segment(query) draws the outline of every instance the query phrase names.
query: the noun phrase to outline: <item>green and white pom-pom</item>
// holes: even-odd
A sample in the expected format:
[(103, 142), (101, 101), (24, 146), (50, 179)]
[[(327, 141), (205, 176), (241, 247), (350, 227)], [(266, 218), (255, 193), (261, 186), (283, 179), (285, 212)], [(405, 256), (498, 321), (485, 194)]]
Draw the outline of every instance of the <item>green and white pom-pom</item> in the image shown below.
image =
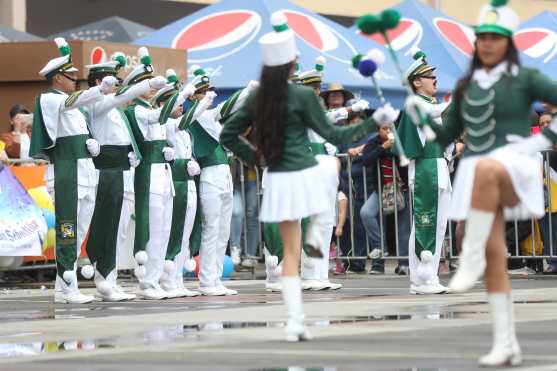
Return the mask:
[(366, 53), (366, 58), (371, 60), (379, 67), (383, 65), (385, 61), (385, 57), (384, 53), (380, 50), (376, 48), (369, 50), (367, 54)]
[(381, 12), (380, 16), (381, 30), (384, 31), (396, 28), (400, 22), (401, 16), (400, 12), (394, 9), (387, 9), (382, 12)]
[(364, 56), (361, 54), (357, 54), (351, 59), (352, 65), (353, 68), (358, 69), (359, 64), (362, 59)]
[(147, 263), (148, 259), (148, 253), (147, 255), (146, 251), (139, 251), (135, 254), (134, 258), (138, 265), (143, 265)]
[(65, 56), (70, 54), (71, 53), (71, 49), (69, 45), (65, 39), (60, 37), (54, 40), (60, 52), (61, 56)]
[(176, 73), (174, 69), (167, 69), (166, 74), (167, 82), (170, 83), (176, 83), (178, 80)]
[(140, 47), (138, 50), (138, 56), (140, 60), (140, 62), (144, 65), (151, 65), (152, 63), (152, 59), (147, 48), (145, 47)]
[(202, 76), (206, 75), (206, 73), (204, 69), (200, 66), (199, 65), (195, 65), (191, 67), (192, 72), (193, 70), (193, 75), (196, 76)]
[(501, 7), (507, 5), (508, 1), (509, 0), (491, 0), (491, 6), (496, 7)]
[(420, 48), (415, 45), (414, 46), (413, 45), (409, 51), (409, 52), (414, 60), (418, 60), (426, 57), (426, 55)]
[(326, 62), (326, 58), (322, 56), (318, 56), (316, 59), (315, 64), (315, 70), (321, 72), (325, 69), (324, 68)]
[(289, 28), (287, 21), (287, 19), (283, 12), (279, 11), (278, 11), (272, 14), (270, 19), (271, 25), (274, 31), (277, 32), (282, 32), (288, 30)]
[(116, 52), (113, 56), (113, 60), (117, 62), (118, 62), (118, 68), (122, 68), (126, 66), (127, 62), (125, 54), (121, 52)]
[(376, 16), (372, 14), (367, 14), (362, 16), (357, 19), (356, 24), (358, 28), (363, 34), (370, 35), (375, 33), (381, 31), (380, 19)]

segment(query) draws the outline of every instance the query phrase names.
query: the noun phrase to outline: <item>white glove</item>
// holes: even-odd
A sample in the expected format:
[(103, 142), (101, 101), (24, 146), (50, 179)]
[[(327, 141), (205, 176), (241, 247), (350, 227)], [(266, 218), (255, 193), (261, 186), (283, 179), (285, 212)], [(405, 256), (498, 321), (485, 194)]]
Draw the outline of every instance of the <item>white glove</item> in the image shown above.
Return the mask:
[(195, 93), (196, 89), (194, 85), (190, 83), (185, 86), (180, 93), (184, 100), (191, 96)]
[(351, 108), (353, 112), (360, 112), (364, 110), (369, 108), (369, 102), (365, 100), (362, 99), (357, 102), (353, 104), (352, 104)]
[(343, 120), (348, 118), (348, 113), (347, 109), (343, 107), (344, 108), (340, 108), (333, 111), (327, 112), (326, 116), (334, 123), (339, 122), (337, 121)]
[(187, 164), (187, 170), (189, 175), (191, 176), (195, 176), (200, 174), (201, 170), (199, 164), (194, 159), (190, 159)]
[(204, 76), (202, 75), (197, 75), (199, 76), (195, 76), (192, 80), (190, 84), (194, 86), (195, 86), (201, 82)]
[(205, 98), (210, 99), (212, 103), (217, 96), (217, 93), (213, 91), (208, 91), (205, 96)]
[(514, 135), (507, 135), (506, 138), (509, 143), (505, 147), (512, 150), (514, 152), (527, 155), (532, 155), (537, 153), (541, 151), (550, 149), (552, 144), (551, 140), (541, 133), (525, 138)]
[(105, 76), (102, 80), (100, 85), (100, 89), (103, 94), (107, 94), (112, 92), (118, 83), (118, 79), (114, 76), (108, 75), (110, 76)]
[(128, 155), (129, 163), (132, 168), (136, 168), (140, 164), (140, 160), (137, 158), (136, 154), (132, 151), (133, 152), (129, 152)]
[(101, 151), (100, 145), (97, 140), (90, 138), (86, 140), (86, 144), (88, 151), (91, 155), (93, 157), (97, 157), (100, 153), (100, 149)]
[(419, 111), (424, 118), (430, 115), (431, 106), (428, 104), (421, 98), (416, 95), (411, 95), (406, 98), (405, 105), (405, 111), (410, 117), (412, 121), (415, 125), (421, 125), (420, 117), (418, 114)]
[(162, 151), (165, 159), (165, 161), (171, 162), (172, 161), (175, 159), (175, 152), (173, 148), (171, 147), (164, 147)]
[(376, 121), (377, 125), (381, 126), (390, 125), (394, 124), (399, 114), (399, 110), (394, 109), (390, 104), (391, 103), (387, 103), (379, 108), (373, 113), (372, 118)]
[(163, 88), (167, 85), (167, 81), (165, 77), (161, 76), (156, 76), (156, 77), (149, 79), (149, 86), (153, 89), (159, 90)]
[(258, 88), (260, 84), (259, 85), (259, 81), (251, 80), (246, 87), (249, 92), (251, 92)]
[(333, 144), (326, 142), (325, 141), (324, 146), (326, 151), (328, 155), (334, 156), (337, 152), (337, 148)]

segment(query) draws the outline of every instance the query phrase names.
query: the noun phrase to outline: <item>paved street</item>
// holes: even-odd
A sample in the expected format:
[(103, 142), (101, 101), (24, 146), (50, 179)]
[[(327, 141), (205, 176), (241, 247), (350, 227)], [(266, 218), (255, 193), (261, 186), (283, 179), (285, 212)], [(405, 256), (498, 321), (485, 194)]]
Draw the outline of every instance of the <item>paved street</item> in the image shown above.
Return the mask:
[[(156, 302), (138, 301), (124, 303), (80, 305), (53, 305), (51, 289), (0, 290), (0, 370), (112, 371), (207, 370), (269, 370), (280, 369), (305, 370), (475, 370), (477, 357), (488, 350), (491, 342), (491, 330), (485, 293), (479, 285), (474, 292), (462, 295), (414, 296), (408, 294), (407, 277), (388, 276), (352, 276), (336, 279), (346, 287), (337, 292), (313, 292), (304, 294), (307, 322), (316, 340), (292, 345), (282, 341), (284, 320), (280, 294), (264, 292), (262, 281), (237, 280), (229, 282), (229, 286), (240, 291), (240, 296), (165, 300)], [(517, 329), (526, 361), (518, 370), (557, 370), (557, 280), (545, 277), (534, 279), (513, 279), (518, 324)]]

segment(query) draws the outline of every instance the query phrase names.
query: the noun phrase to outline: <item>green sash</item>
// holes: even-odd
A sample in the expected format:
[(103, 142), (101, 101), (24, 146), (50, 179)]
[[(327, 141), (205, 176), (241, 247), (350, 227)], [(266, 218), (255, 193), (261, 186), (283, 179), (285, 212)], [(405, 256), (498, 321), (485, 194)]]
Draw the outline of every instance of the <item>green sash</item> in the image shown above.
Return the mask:
[(117, 108), (117, 110), (125, 124), (127, 130), (130, 138), (132, 148), (135, 155), (138, 160), (140, 161), (142, 160), (142, 156), (132, 130), (130, 124), (128, 117), (125, 113), (125, 110), (122, 108)]
[(166, 140), (146, 141), (138, 125), (135, 115), (135, 105), (142, 105), (148, 107), (148, 104), (140, 100), (135, 100), (133, 105), (130, 105), (125, 112), (140, 150), (143, 155), (143, 159), (139, 166), (135, 169), (134, 188), (135, 196), (135, 217), (136, 227), (134, 243), (134, 254), (145, 249), (149, 239), (149, 203), (150, 185), (151, 165), (157, 163), (166, 163), (161, 150), (167, 145)]
[(437, 158), (415, 159), (415, 174), (413, 198), (413, 216), (415, 228), (415, 252), (418, 258), (423, 250), (431, 251), (435, 255), (437, 229), (438, 189)]
[(97, 189), (95, 207), (91, 223), (91, 227), (86, 247), (88, 256), (91, 262), (95, 264), (98, 272), (105, 278), (116, 268), (116, 254), (118, 234), (124, 189), (123, 170), (129, 170), (128, 154), (131, 150), (131, 146), (102, 145), (100, 154), (93, 160), (97, 169), (99, 169), (99, 181)]
[(78, 223), (77, 217), (78, 201), (78, 176), (77, 163), (78, 159), (90, 157), (86, 147), (86, 141), (89, 137), (87, 134), (58, 138), (55, 146), (50, 152), (51, 161), (54, 163), (54, 172), (55, 178), (54, 182), (55, 194), (55, 214), (56, 222), (55, 226), (56, 236), (56, 256), (57, 274), (63, 278), (63, 272), (74, 270), (78, 255), (77, 237)]
[(190, 160), (182, 159), (176, 159), (172, 165), (172, 170), (173, 182), (175, 190), (175, 196), (173, 200), (173, 211), (172, 216), (170, 236), (166, 254), (166, 260), (172, 260), (180, 253), (182, 246), (183, 235), (186, 215), (188, 198), (188, 184), (189, 176), (187, 172), (187, 162)]

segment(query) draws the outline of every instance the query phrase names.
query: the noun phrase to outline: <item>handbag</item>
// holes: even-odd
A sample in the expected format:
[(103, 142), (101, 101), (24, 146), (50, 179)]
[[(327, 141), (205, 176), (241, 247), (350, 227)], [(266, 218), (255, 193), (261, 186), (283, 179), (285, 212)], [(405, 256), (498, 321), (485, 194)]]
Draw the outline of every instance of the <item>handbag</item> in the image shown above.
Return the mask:
[(401, 187), (402, 181), (397, 170), (396, 174), (397, 178), (395, 190), (395, 183), (394, 181), (388, 184), (384, 185), (382, 190), (381, 197), (382, 210), (384, 215), (394, 214), (395, 210), (395, 195), (396, 197), (396, 205), (397, 211), (401, 211), (406, 207), (405, 200)]

